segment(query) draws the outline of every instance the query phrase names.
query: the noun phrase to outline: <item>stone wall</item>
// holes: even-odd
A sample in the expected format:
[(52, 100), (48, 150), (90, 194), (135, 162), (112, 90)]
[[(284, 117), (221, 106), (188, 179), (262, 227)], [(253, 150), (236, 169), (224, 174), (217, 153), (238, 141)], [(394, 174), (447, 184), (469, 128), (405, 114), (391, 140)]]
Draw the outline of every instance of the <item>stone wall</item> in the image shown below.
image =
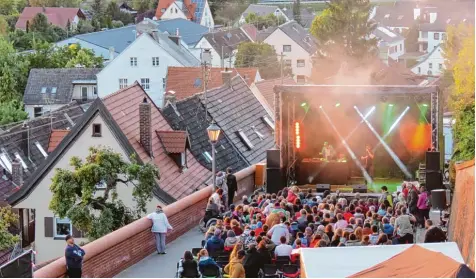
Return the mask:
[(475, 173), (474, 160), (456, 165), (456, 182), (451, 207), (451, 212), (449, 228), (449, 240), (457, 243), (466, 264), (474, 271), (475, 267), (475, 232), (474, 228), (475, 212)]
[[(112, 277), (143, 259), (155, 251), (155, 241), (150, 231), (151, 223), (148, 219), (142, 218), (84, 246), (86, 254), (83, 265), (83, 277)], [(198, 222), (204, 215), (207, 201), (212, 191), (212, 186), (209, 186), (163, 208), (170, 222), (174, 229), (167, 236), (167, 242), (170, 242), (197, 226)], [(254, 189), (254, 181), (255, 165), (236, 173), (238, 184), (238, 198), (245, 194), (250, 195)], [(64, 277), (66, 271), (64, 256), (49, 264), (38, 270), (34, 274), (36, 278), (53, 278)]]

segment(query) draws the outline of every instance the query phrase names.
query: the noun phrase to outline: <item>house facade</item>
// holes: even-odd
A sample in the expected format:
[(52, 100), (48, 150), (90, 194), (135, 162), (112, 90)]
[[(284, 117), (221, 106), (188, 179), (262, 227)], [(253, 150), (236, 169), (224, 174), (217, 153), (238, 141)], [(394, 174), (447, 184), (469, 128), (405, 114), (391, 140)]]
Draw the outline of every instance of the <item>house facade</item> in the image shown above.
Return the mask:
[(182, 44), (179, 36), (168, 37), (168, 35), (158, 32), (142, 33), (132, 44), (105, 67), (101, 72), (97, 74), (99, 96), (104, 97), (126, 87), (138, 81), (154, 102), (160, 106), (163, 104), (163, 98), (166, 81), (167, 70), (169, 66), (176, 66), (180, 67), (187, 66), (197, 66), (201, 63)]
[(379, 26), (374, 30), (372, 35), (376, 37), (379, 41), (378, 45), (380, 53), (384, 53), (386, 57), (382, 57), (386, 59), (390, 58), (397, 61), (401, 56), (405, 54), (405, 39), (399, 32), (393, 31), (388, 28), (381, 26)]
[(274, 47), (277, 55), (284, 55), (283, 59), (284, 65), (291, 68), (295, 80), (299, 83), (305, 83), (310, 76), (312, 71), (312, 62), (311, 57), (317, 50), (317, 46), (308, 31), (305, 30), (301, 25), (294, 21), (290, 21), (280, 26), (264, 39), (264, 42)]
[(249, 14), (253, 13), (257, 15), (258, 16), (266, 16), (270, 14), (274, 14), (276, 17), (285, 19), (286, 22), (290, 20), (287, 16), (285, 12), (280, 8), (278, 6), (268, 5), (250, 4), (240, 17), (239, 21), (238, 19), (239, 24), (245, 24), (246, 22), (246, 18)]
[(158, 4), (156, 12), (155, 17), (160, 20), (174, 19), (179, 18), (189, 20), (211, 29), (213, 29), (215, 24), (214, 23), (213, 16), (211, 12), (208, 0), (160, 0)]
[(421, 61), (419, 63), (412, 67), (411, 71), (417, 75), (440, 76), (443, 72), (445, 68), (445, 60), (443, 54), (443, 50), (441, 45), (439, 45), (435, 48)]

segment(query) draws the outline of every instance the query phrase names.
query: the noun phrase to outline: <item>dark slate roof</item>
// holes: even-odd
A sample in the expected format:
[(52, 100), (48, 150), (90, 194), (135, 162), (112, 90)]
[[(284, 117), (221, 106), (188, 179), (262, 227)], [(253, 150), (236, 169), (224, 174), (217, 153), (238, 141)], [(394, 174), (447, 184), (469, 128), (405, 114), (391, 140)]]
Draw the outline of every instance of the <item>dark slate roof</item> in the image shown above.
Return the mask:
[[(211, 146), (208, 139), (208, 135), (206, 130), (209, 124), (205, 117), (205, 108), (200, 100), (202, 94), (197, 94), (177, 102), (175, 105), (167, 105), (163, 110), (163, 114), (174, 130), (187, 130), (190, 139), (191, 151), (194, 156), (202, 165), (211, 170), (211, 161), (204, 155), (207, 151), (211, 156)], [(250, 165), (235, 147), (227, 136), (222, 134), (216, 146), (216, 166), (217, 170), (224, 170), (228, 167), (232, 167), (233, 171), (238, 171), (247, 167)], [(208, 120), (212, 119), (209, 116)]]
[[(207, 92), (208, 110), (211, 116), (221, 128), (225, 136), (229, 138), (232, 143), (246, 159), (251, 164), (255, 164), (263, 161), (266, 157), (266, 150), (270, 149), (274, 147), (274, 131), (264, 122), (263, 117), (270, 117), (263, 106), (240, 76), (235, 76), (231, 82), (231, 87), (225, 85)], [(239, 132), (244, 133), (254, 147), (249, 148), (239, 134)], [(202, 103), (206, 103), (204, 96), (200, 96)], [(262, 134), (262, 139), (259, 138)]]
[(281, 30), (294, 41), (299, 45), (307, 52), (312, 55), (317, 51), (317, 46), (309, 32), (303, 28), (300, 24), (295, 21), (290, 21), (277, 27)]
[[(301, 8), (300, 15), (300, 23), (304, 28), (308, 29), (312, 26), (312, 22), (316, 16), (316, 13), (306, 8)], [(290, 20), (297, 20), (297, 18), (294, 18), (293, 11), (293, 9), (283, 9), (283, 11)]]
[[(70, 123), (65, 114), (75, 123), (85, 113), (77, 102), (74, 102), (53, 112), (26, 122), (24, 123), (30, 129), (24, 128), (23, 124), (14, 126), (4, 133), (0, 134), (0, 153), (6, 152), (10, 162), (16, 158), (16, 153), (18, 153), (22, 160), (27, 165), (27, 169), (23, 171), (24, 181), (28, 179), (36, 169), (42, 165), (46, 159), (36, 144), (38, 142), (42, 149), (48, 154), (48, 149), (50, 138), (52, 131), (60, 129), (64, 130), (73, 128), (73, 125)], [(4, 183), (0, 183), (0, 187), (6, 187)]]
[(279, 7), (278, 6), (266, 5), (250, 4), (247, 8), (242, 14), (245, 18), (248, 14), (253, 13), (260, 16), (265, 16), (269, 14), (274, 14), (277, 9), (279, 9)]
[(244, 31), (240, 28), (234, 28), (234, 29), (216, 32), (206, 34), (204, 37), (213, 47), (220, 57), (222, 56), (222, 47), (223, 49), (223, 58), (228, 58), (233, 51), (237, 49), (239, 44), (242, 42), (249, 42), (251, 41)]
[[(61, 69), (32, 69), (30, 72), (26, 88), (24, 94), (23, 100), (26, 105), (36, 105), (59, 104), (66, 104), (71, 103), (73, 91), (73, 80), (96, 80), (96, 74), (102, 69), (94, 68), (63, 68)], [(41, 93), (42, 87), (46, 87), (46, 93)], [(56, 87), (56, 93), (51, 93), (52, 87)]]
[[(62, 157), (63, 153), (71, 147), (71, 145), (75, 143), (78, 136), (81, 135), (84, 129), (88, 128), (90, 123), (97, 115), (101, 115), (103, 119), (113, 133), (115, 137), (128, 154), (133, 154), (137, 155), (127, 139), (104, 105), (101, 99), (97, 98), (92, 104), (88, 110), (78, 121), (68, 134), (51, 154), (49, 154), (46, 160), (43, 160), (42, 164), (38, 166), (31, 176), (27, 179), (22, 187), (15, 193), (8, 198), (8, 202), (13, 205), (14, 205), (29, 196), (41, 180), (55, 165), (57, 161)], [(167, 204), (176, 201), (157, 186), (153, 190), (154, 195), (160, 200)], [(141, 162), (140, 158), (136, 155), (136, 159)]]
[(380, 5), (376, 7), (376, 11), (375, 15), (373, 19), (384, 26), (393, 27), (411, 27), (415, 23), (414, 16), (414, 10), (413, 10), (416, 6), (416, 2), (406, 1), (396, 1), (394, 5)]

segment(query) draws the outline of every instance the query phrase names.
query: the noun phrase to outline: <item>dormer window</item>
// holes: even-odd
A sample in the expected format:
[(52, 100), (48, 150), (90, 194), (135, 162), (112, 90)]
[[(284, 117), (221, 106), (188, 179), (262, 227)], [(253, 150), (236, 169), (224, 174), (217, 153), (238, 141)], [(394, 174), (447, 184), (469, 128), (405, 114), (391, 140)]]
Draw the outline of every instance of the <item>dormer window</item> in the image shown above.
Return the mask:
[(203, 152), (203, 155), (208, 163), (211, 163), (212, 161), (212, 157), (208, 151), (204, 151), (206, 152)]
[(182, 171), (187, 170), (187, 160), (186, 149), (190, 148), (188, 135), (186, 131), (156, 131), (157, 134), (166, 152), (170, 157)]
[(241, 130), (241, 129), (237, 132), (240, 138), (243, 142), (250, 150), (254, 148), (254, 146), (247, 136), (246, 135), (243, 130)]
[(269, 117), (265, 116), (262, 117), (262, 118), (265, 123), (274, 131), (275, 130), (275, 126), (273, 122)]

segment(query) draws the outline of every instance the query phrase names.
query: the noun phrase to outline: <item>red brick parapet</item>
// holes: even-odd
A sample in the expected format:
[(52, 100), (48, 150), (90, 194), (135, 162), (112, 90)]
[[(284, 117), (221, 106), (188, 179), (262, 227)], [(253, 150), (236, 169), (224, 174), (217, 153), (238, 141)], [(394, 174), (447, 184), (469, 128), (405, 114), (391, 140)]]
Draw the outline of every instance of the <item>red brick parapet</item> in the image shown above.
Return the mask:
[[(86, 244), (83, 248), (86, 253), (83, 266), (83, 277), (112, 277), (143, 259), (152, 253), (155, 249), (155, 240), (150, 232), (151, 222), (147, 218), (142, 218), (90, 243)], [(172, 241), (196, 226), (201, 218), (203, 217), (207, 201), (212, 191), (212, 186), (208, 186), (178, 201), (163, 208), (164, 212), (168, 217), (169, 221), (174, 228), (167, 236), (167, 242)], [(66, 272), (65, 259), (63, 256), (33, 273), (35, 278), (53, 278), (64, 277)], [(250, 194), (254, 189), (254, 178), (255, 166), (253, 165), (235, 174), (238, 182), (238, 194)]]

